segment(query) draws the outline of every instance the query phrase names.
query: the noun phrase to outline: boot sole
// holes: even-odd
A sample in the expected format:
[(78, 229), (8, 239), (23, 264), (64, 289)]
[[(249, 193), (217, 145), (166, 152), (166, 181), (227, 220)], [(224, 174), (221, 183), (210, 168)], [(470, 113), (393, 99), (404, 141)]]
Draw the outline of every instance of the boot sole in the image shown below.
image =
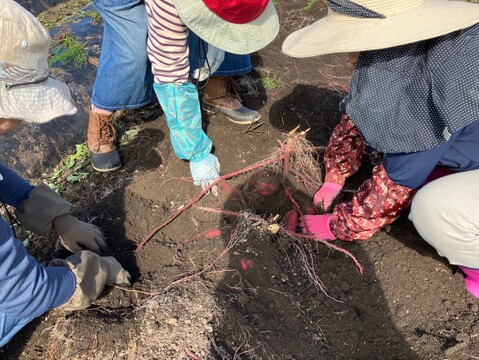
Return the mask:
[(203, 101), (203, 105), (202, 107), (206, 112), (211, 114), (215, 114), (219, 113), (224, 115), (228, 120), (236, 124), (245, 125), (250, 125), (255, 123), (260, 120), (261, 116), (260, 113), (258, 117), (252, 120), (238, 120), (231, 117), (226, 113), (224, 112), (219, 108), (217, 106), (211, 105)]
[(91, 161), (91, 165), (95, 171), (102, 173), (110, 172), (113, 171), (117, 170), (121, 168), (121, 165), (118, 166), (113, 168), (103, 169), (95, 167)]

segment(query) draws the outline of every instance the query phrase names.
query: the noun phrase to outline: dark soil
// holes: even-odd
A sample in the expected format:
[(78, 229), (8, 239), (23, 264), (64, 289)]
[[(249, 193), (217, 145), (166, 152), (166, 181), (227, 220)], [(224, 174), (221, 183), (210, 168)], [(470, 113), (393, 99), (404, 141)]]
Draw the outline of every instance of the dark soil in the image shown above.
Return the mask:
[[(160, 231), (140, 251), (135, 248), (147, 235), (201, 192), (189, 179), (188, 164), (177, 159), (171, 148), (168, 129), (158, 104), (145, 109), (119, 114), (117, 121), (126, 129), (139, 128), (138, 136), (120, 149), (124, 167), (118, 171), (104, 174), (94, 173), (83, 182), (68, 185), (63, 195), (74, 203), (74, 213), (83, 220), (92, 220), (104, 230), (112, 253), (134, 277), (132, 287), (107, 287), (102, 297), (87, 310), (71, 313), (56, 310), (34, 321), (16, 336), (2, 352), (5, 359), (478, 359), (479, 343), (478, 301), (465, 290), (463, 277), (420, 238), (406, 216), (365, 242), (334, 242), (354, 255), (364, 268), (363, 276), (350, 258), (319, 243), (314, 248), (315, 271), (326, 289), (325, 294), (315, 287), (298, 257), (298, 249), (290, 238), (271, 234), (254, 218), (259, 217), (267, 221), (290, 210), (292, 206), (282, 191), (271, 197), (264, 197), (249, 188), (247, 174), (228, 181), (229, 186), (238, 190), (217, 198), (209, 194)], [(282, 23), (280, 35), (271, 45), (254, 55), (255, 71), (248, 81), (241, 80), (244, 103), (259, 110), (262, 116), (260, 125), (250, 128), (235, 125), (221, 115), (205, 116), (208, 135), (213, 139), (223, 174), (232, 173), (266, 158), (276, 150), (285, 133), (300, 124), (302, 130), (310, 128), (307, 137), (315, 146), (325, 146), (332, 130), (339, 120), (338, 103), (343, 95), (342, 86), (347, 85), (351, 70), (341, 55), (295, 60), (281, 54), (281, 44), (287, 34), (322, 16), (325, 10), (317, 3), (310, 12), (305, 12), (303, 0), (280, 1), (278, 7)], [(29, 244), (30, 251), (42, 261), (69, 254), (57, 246), (51, 237), (43, 237)], [(366, 163), (346, 186), (353, 190), (370, 175), (371, 164)], [(264, 74), (275, 75), (279, 82), (278, 88), (265, 90), (258, 80)], [(303, 205), (312, 196), (299, 187), (293, 188), (293, 196)], [(208, 212), (204, 208), (238, 212), (242, 217)], [(219, 236), (207, 236), (210, 229), (222, 231)]]

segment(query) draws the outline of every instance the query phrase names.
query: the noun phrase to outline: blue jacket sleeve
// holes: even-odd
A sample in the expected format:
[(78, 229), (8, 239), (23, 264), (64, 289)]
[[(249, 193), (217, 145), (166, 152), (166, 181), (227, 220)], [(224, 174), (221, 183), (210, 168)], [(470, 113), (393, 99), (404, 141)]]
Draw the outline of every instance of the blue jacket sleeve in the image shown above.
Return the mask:
[(0, 163), (0, 197), (3, 202), (9, 205), (16, 207), (25, 199), (27, 198), (30, 192), (34, 187), (26, 181), (26, 180), (11, 169)]
[(12, 231), (6, 222), (0, 218), (0, 313), (17, 318), (30, 318), (37, 317), (48, 311), (65, 303), (69, 300), (75, 290), (76, 282), (74, 275), (68, 268), (59, 266), (51, 267), (46, 267), (42, 265), (29, 255), (21, 242), (14, 238)]

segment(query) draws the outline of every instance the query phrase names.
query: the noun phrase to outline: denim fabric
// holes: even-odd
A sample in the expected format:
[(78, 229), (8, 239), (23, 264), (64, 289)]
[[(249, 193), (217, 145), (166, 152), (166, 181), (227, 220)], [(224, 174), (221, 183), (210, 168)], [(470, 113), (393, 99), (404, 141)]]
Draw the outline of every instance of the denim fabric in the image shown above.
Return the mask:
[(5, 344), (9, 342), (12, 337), (32, 320), (32, 318), (22, 319), (17, 319), (0, 313), (0, 347), (4, 346)]
[[(239, 55), (226, 52), (225, 54), (225, 58), (219, 69), (212, 75), (217, 76), (232, 76), (250, 73), (252, 69), (251, 56), (249, 55)], [(190, 71), (190, 75), (197, 69), (204, 64), (205, 55), (208, 48), (208, 44), (201, 40), (201, 43), (205, 45), (203, 50), (203, 45), (200, 46), (200, 38), (190, 30), (188, 40), (189, 53)]]
[(479, 120), (453, 134), (448, 141), (438, 146), (428, 150), (418, 152), (402, 154), (385, 154), (384, 166), (388, 175), (395, 183), (412, 188), (417, 188), (421, 186), (435, 167), (439, 165), (448, 169), (459, 171), (467, 171), (479, 168)]
[(98, 68), (91, 101), (98, 108), (111, 111), (123, 109), (133, 109), (142, 107), (150, 103), (154, 97), (152, 73), (146, 50), (147, 32), (147, 15), (143, 0), (94, 0), (95, 7), (102, 17), (104, 22), (104, 32)]
[(170, 131), (170, 138), (176, 155), (181, 159), (195, 162), (203, 160), (210, 154), (212, 147), (212, 142), (205, 133), (202, 127), (202, 120), (197, 89), (192, 83), (187, 82), (183, 84), (161, 84), (155, 83), (154, 88), (165, 115)]

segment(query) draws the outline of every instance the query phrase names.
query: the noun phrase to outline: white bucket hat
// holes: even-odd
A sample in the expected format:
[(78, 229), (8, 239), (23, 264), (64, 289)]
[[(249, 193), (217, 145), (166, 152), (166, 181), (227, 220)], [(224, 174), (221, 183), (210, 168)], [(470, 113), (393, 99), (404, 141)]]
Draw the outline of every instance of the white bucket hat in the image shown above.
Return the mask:
[(236, 54), (248, 54), (260, 50), (274, 40), (279, 31), (279, 20), (274, 6), (270, 0), (173, 0), (180, 17), (187, 27), (208, 43), (225, 51)]
[(384, 49), (429, 39), (467, 28), (479, 22), (479, 5), (460, 1), (438, 0), (328, 0), (328, 15), (309, 26), (290, 34), (284, 42), (282, 49), (285, 54), (294, 57), (303, 58), (326, 54)]
[(12, 0), (1, 0), (2, 4), (0, 8), (0, 118), (11, 119), (17, 119), (32, 123), (43, 123), (64, 115), (74, 115), (77, 110), (73, 104), (68, 86), (61, 82), (49, 77), (48, 60), (50, 37), (48, 32), (32, 14)]

